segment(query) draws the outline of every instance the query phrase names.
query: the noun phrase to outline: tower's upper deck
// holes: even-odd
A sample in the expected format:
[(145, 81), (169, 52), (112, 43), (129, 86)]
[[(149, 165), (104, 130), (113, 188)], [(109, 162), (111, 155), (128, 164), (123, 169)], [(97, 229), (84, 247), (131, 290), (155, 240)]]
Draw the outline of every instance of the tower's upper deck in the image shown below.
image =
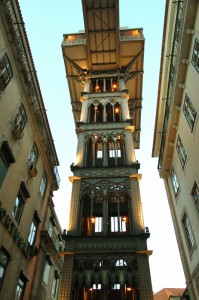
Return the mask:
[[(135, 130), (140, 130), (140, 114), (142, 95), (142, 80), (144, 52), (144, 36), (141, 28), (132, 29), (124, 28), (119, 28), (119, 0), (86, 0), (82, 2), (84, 18), (85, 30), (75, 34), (65, 34), (62, 43), (62, 48), (71, 99), (74, 112), (74, 106), (80, 104), (80, 97), (85, 82), (90, 79), (95, 78), (103, 78), (107, 77), (116, 78), (123, 78), (125, 83), (126, 89), (128, 89), (129, 101), (129, 108), (133, 110), (133, 114), (135, 122)], [(134, 104), (139, 102), (139, 105)]]

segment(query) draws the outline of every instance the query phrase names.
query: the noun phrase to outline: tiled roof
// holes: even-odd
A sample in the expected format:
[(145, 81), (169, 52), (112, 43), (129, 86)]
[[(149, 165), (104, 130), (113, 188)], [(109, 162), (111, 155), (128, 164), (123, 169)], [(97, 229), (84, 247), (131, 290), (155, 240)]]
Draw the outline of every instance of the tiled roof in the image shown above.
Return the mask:
[(154, 295), (154, 300), (168, 300), (170, 296), (182, 296), (183, 293), (185, 289), (183, 288), (165, 288), (155, 294)]

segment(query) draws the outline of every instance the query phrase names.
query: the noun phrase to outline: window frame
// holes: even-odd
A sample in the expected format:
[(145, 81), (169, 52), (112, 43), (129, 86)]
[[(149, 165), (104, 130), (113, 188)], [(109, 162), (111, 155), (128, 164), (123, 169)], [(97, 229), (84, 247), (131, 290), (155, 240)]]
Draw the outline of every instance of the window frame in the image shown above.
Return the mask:
[(179, 134), (178, 133), (176, 144), (176, 150), (178, 154), (179, 159), (182, 167), (184, 169), (186, 163), (187, 157), (187, 155), (183, 144)]
[(33, 217), (30, 227), (28, 238), (28, 243), (32, 246), (33, 246), (35, 242), (38, 229), (39, 224), (41, 221), (37, 212), (38, 211), (35, 211)]
[(15, 200), (15, 203), (12, 210), (12, 215), (15, 219), (18, 224), (20, 223), (21, 218), (25, 204), (25, 199), (20, 191), (19, 191)]
[(194, 249), (195, 247), (195, 241), (193, 233), (191, 226), (191, 224), (189, 220), (188, 216), (186, 212), (184, 212), (182, 219), (183, 228), (185, 233), (187, 243), (190, 251)]
[(127, 231), (126, 221), (123, 221), (123, 216), (119, 216), (119, 229), (118, 226), (118, 216), (110, 216), (110, 230), (111, 234), (118, 233), (126, 233)]
[(48, 182), (47, 179), (46, 173), (43, 173), (42, 177), (40, 182), (39, 191), (41, 197), (44, 198), (45, 196), (46, 191)]
[(58, 270), (55, 270), (54, 272), (54, 276), (52, 284), (51, 293), (51, 294), (53, 297), (55, 299), (58, 293), (59, 283), (60, 276)]
[(195, 38), (195, 40), (192, 54), (192, 58), (191, 62), (193, 66), (199, 74), (199, 39), (197, 38)]
[(174, 170), (174, 168), (172, 165), (170, 173), (170, 177), (173, 189), (175, 196), (176, 198), (178, 194), (180, 189), (179, 182), (177, 178), (177, 176)]
[[(22, 300), (23, 298), (24, 293), (27, 281), (28, 281), (28, 279), (24, 274), (22, 270), (20, 273), (20, 274), (16, 288), (15, 293), (15, 299), (13, 300)], [(18, 287), (19, 289), (19, 295), (18, 292)]]
[(94, 231), (96, 233), (102, 233), (103, 231), (103, 217), (95, 217), (95, 222), (94, 226), (95, 224)]
[(27, 114), (24, 106), (23, 103), (21, 103), (15, 116), (13, 123), (13, 129), (18, 129), (22, 131), (23, 131), (27, 122)]
[(45, 263), (42, 277), (42, 281), (45, 286), (48, 286), (51, 268), (51, 264), (49, 264), (49, 262), (47, 260), (46, 258)]
[(32, 167), (30, 166), (34, 167), (36, 164), (38, 159), (39, 153), (38, 148), (35, 142), (34, 142), (32, 146), (31, 150), (29, 154), (28, 161), (29, 167)]
[[(1, 275), (0, 280), (0, 290), (3, 284), (4, 279), (6, 272), (6, 270), (8, 266), (10, 259), (10, 255), (7, 250), (3, 247), (1, 247), (0, 250), (0, 277)], [(6, 261), (4, 264), (3, 262), (1, 258), (2, 258), (2, 254), (1, 256), (2, 253), (4, 257), (4, 262), (6, 259)]]
[(185, 93), (183, 108), (183, 113), (188, 124), (191, 130), (191, 132), (193, 132), (194, 126), (196, 121), (197, 113), (188, 94), (189, 93)]
[(0, 188), (1, 186), (2, 185), (7, 173), (8, 169), (11, 164), (15, 162), (15, 159), (11, 149), (8, 142), (7, 141), (3, 141), (0, 148)]
[(19, 190), (15, 199), (14, 205), (12, 211), (12, 215), (16, 222), (19, 224), (20, 222), (23, 211), (26, 201), (30, 196), (29, 192), (28, 191), (24, 182), (22, 181), (20, 185), (20, 186)]
[(196, 206), (198, 212), (199, 214), (199, 188), (196, 182), (194, 182), (194, 183), (191, 194), (194, 202)]
[[(13, 76), (13, 72), (11, 64), (8, 56), (7, 53), (4, 53), (2, 57), (0, 59), (0, 90), (4, 91), (6, 87), (7, 87)], [(6, 78), (5, 78), (4, 74), (5, 75), (6, 73)], [(1, 66), (2, 64), (2, 68)]]

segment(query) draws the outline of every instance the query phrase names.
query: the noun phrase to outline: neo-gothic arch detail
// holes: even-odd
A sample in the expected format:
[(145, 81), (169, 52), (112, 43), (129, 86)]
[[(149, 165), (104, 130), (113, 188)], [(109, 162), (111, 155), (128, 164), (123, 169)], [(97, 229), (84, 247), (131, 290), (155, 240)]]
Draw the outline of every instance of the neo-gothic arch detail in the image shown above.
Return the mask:
[(102, 191), (106, 189), (108, 191), (116, 190), (127, 191), (125, 192), (129, 191), (130, 186), (129, 185), (129, 180), (125, 178), (123, 179), (119, 178), (115, 178), (111, 180), (106, 180), (88, 179), (82, 180), (81, 185), (81, 191), (88, 192), (92, 190), (97, 191)]
[(96, 106), (99, 105), (100, 102), (103, 106), (105, 106), (107, 105), (107, 103), (111, 103), (113, 106), (115, 103), (119, 103), (121, 106), (122, 101), (122, 97), (98, 97), (96, 98), (90, 98), (88, 101), (88, 106), (90, 106), (92, 104)]

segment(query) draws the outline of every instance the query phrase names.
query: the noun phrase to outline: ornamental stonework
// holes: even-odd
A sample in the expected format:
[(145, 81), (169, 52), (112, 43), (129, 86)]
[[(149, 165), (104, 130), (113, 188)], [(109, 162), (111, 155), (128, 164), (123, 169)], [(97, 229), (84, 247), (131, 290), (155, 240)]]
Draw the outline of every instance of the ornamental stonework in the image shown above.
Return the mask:
[(114, 93), (114, 97), (110, 92), (110, 94), (106, 93), (106, 96), (105, 94), (103, 98), (101, 92), (100, 94), (96, 96), (90, 95), (88, 98), (88, 105), (90, 106), (91, 104), (98, 105), (100, 103), (104, 106), (108, 104), (106, 103), (110, 103), (114, 105), (117, 101), (120, 105), (122, 101), (122, 97), (121, 92), (119, 93)]
[(103, 235), (103, 239), (99, 237), (94, 237), (90, 238), (90, 237), (87, 238), (78, 236), (78, 238), (73, 238), (69, 236), (68, 239), (66, 235), (65, 241), (66, 240), (65, 252), (75, 252), (82, 253), (86, 252), (89, 253), (89, 252), (94, 254), (96, 252), (104, 251), (107, 253), (127, 251), (131, 251), (131, 252), (136, 250), (136, 238), (134, 237), (120, 237), (114, 238), (109, 236), (107, 239)]
[[(137, 167), (136, 169), (137, 163), (135, 167), (124, 168), (120, 167), (116, 168), (107, 168), (109, 169), (98, 168), (97, 173), (98, 178), (103, 177), (115, 177), (119, 176), (120, 177), (124, 176), (126, 177), (135, 174), (137, 174)], [(83, 178), (90, 177), (96, 177), (96, 170), (95, 168), (91, 169), (85, 168), (78, 169), (74, 170), (74, 174), (75, 176), (79, 176)]]
[(109, 122), (99, 123), (95, 123), (83, 124), (85, 123), (79, 124), (79, 128), (82, 130), (88, 131), (91, 130), (107, 130), (122, 129), (126, 128), (126, 127), (131, 125), (131, 122), (128, 122), (124, 121), (126, 122), (115, 123), (117, 122), (113, 122), (107, 123)]
[(89, 178), (91, 179), (82, 179), (81, 184), (81, 192), (84, 192), (89, 190), (93, 190), (98, 192), (102, 192), (103, 190), (112, 191), (116, 190), (121, 191), (128, 191), (129, 189), (129, 179), (127, 178), (110, 178), (105, 180), (103, 179)]

